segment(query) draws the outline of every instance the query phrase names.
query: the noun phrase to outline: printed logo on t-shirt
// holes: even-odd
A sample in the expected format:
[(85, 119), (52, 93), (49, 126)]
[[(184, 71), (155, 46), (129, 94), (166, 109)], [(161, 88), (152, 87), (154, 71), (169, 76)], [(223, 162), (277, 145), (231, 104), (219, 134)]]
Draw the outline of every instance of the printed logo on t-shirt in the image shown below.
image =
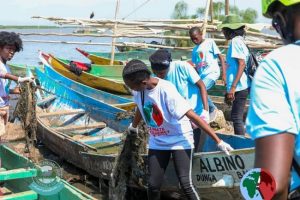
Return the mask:
[(162, 125), (163, 121), (163, 117), (161, 112), (157, 105), (151, 103), (146, 105), (145, 105), (143, 109), (144, 115), (146, 119), (146, 123), (152, 127), (158, 127)]
[(163, 116), (161, 111), (156, 104), (148, 103), (150, 104), (145, 105), (143, 109), (144, 115), (147, 123), (149, 127), (149, 131), (151, 135), (156, 136), (167, 135), (169, 131), (164, 128), (165, 127), (160, 127), (163, 123)]
[(198, 59), (196, 59), (200, 62), (198, 62), (196, 68), (198, 72), (201, 68), (205, 68), (207, 66), (207, 62), (203, 61), (204, 57), (204, 54), (201, 50), (198, 55)]

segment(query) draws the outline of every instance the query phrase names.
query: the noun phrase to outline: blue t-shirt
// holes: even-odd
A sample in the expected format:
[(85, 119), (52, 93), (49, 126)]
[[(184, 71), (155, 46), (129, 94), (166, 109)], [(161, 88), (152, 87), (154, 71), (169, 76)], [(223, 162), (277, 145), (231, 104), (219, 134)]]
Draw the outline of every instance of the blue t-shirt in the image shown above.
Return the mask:
[[(300, 69), (299, 65), (300, 61), (300, 46), (293, 44), (291, 44), (280, 48), (270, 53), (261, 63), (256, 72), (251, 89), (251, 101), (246, 122), (247, 126), (247, 133), (249, 133), (253, 139), (269, 136), (286, 132), (296, 135), (295, 142), (294, 157), (300, 165), (300, 141), (299, 137), (300, 131), (300, 83), (299, 79)], [(300, 185), (300, 179), (294, 170), (292, 173), (291, 188), (292, 190)]]
[(203, 79), (207, 77), (211, 79), (216, 80), (219, 78), (220, 74), (220, 69), (218, 63), (218, 56), (220, 53), (220, 51), (213, 39), (206, 39), (200, 44), (195, 46), (192, 52), (192, 62), (194, 63), (197, 70), (202, 80)]
[(203, 109), (203, 104), (201, 96), (200, 90), (196, 84), (200, 79), (200, 77), (196, 71), (193, 66), (191, 66), (188, 62), (182, 61), (175, 61), (171, 62), (167, 76), (166, 75), (165, 80), (167, 80), (174, 84), (176, 88), (181, 95), (183, 97), (189, 102), (193, 110), (199, 115), (202, 113)]
[[(242, 37), (238, 36), (233, 38), (229, 45), (226, 58), (227, 64), (226, 74), (227, 80), (227, 92), (230, 90), (233, 82), (234, 81), (238, 71), (238, 59), (242, 59), (245, 60), (246, 66), (249, 56), (249, 51)], [(237, 91), (238, 91), (244, 90), (250, 87), (250, 81), (247, 75), (246, 75), (244, 71), (237, 85), (236, 90)]]

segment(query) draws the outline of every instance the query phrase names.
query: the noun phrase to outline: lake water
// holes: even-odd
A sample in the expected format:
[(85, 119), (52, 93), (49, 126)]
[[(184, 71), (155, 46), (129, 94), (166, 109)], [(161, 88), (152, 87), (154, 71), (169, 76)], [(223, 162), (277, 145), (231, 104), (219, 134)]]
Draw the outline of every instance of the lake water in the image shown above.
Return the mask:
[[(52, 54), (59, 57), (86, 62), (91, 62), (78, 52), (75, 48), (80, 48), (88, 51), (92, 51), (111, 52), (111, 46), (95, 45), (84, 45), (74, 44), (52, 43), (39, 43), (29, 42), (23, 41), (23, 51), (16, 53), (14, 57), (10, 62), (13, 63), (18, 64), (37, 65), (39, 61), (38, 54), (39, 49), (44, 52)], [(111, 43), (111, 38), (95, 37), (86, 37), (64, 36), (35, 36), (37, 35), (29, 36), (24, 36), (20, 35), (23, 40), (39, 40), (54, 41), (81, 42), (104, 43)], [(76, 28), (58, 28), (56, 29), (6, 29), (2, 31), (12, 31), (18, 33), (72, 33)], [(127, 41), (134, 42), (134, 39), (118, 39), (119, 42), (123, 41)]]

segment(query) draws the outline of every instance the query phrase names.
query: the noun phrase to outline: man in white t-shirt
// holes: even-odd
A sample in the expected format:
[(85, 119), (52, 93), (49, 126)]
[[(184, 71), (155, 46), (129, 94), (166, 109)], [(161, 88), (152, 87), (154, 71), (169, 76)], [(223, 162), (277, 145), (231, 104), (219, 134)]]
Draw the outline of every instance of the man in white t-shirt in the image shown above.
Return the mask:
[(208, 124), (193, 111), (190, 105), (178, 92), (174, 85), (170, 82), (156, 77), (152, 77), (151, 73), (143, 62), (138, 60), (130, 60), (123, 69), (123, 78), (126, 85), (133, 90), (134, 101), (137, 105), (136, 113), (132, 123), (128, 129), (131, 134), (138, 133), (137, 126), (142, 118), (143, 118), (148, 127), (150, 136), (149, 139), (148, 165), (149, 172), (148, 193), (148, 199), (160, 199), (160, 188), (163, 181), (164, 174), (171, 156), (172, 156), (181, 187), (184, 193), (188, 199), (200, 199), (192, 183), (191, 175), (193, 148), (194, 150), (193, 132), (190, 121), (194, 122), (198, 126), (202, 128), (217, 143), (219, 148), (227, 154), (232, 150), (231, 146), (218, 138), (218, 137)]
[(1, 136), (5, 133), (5, 127), (7, 123), (9, 116), (9, 94), (12, 93), (19, 93), (18, 89), (14, 90), (10, 90), (10, 86), (11, 80), (15, 81), (19, 83), (28, 81), (31, 82), (34, 80), (30, 77), (21, 77), (13, 75), (11, 73), (10, 69), (6, 63), (12, 59), (15, 53), (15, 52), (19, 52), (23, 48), (22, 41), (17, 33), (11, 32), (2, 31), (1, 33), (0, 31), (0, 138), (1, 140)]

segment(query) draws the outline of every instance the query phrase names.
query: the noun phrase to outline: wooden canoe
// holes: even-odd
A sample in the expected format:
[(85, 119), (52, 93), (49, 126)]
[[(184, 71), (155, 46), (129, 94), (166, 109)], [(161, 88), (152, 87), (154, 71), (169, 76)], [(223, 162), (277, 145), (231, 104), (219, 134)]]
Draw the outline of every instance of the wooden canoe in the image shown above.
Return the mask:
[(33, 162), (17, 153), (11, 149), (4, 145), (0, 145), (1, 170), (0, 171), (0, 182), (4, 184), (1, 186), (1, 190), (0, 199), (5, 200), (37, 200), (35, 199), (44, 200), (59, 200), (64, 199), (81, 200), (96, 199), (91, 196), (81, 191), (63, 180), (60, 181), (63, 183), (63, 187), (57, 194), (49, 195), (42, 195), (31, 189), (30, 186), (33, 182), (33, 178), (37, 176), (38, 171), (38, 167)]
[(82, 66), (88, 66), (89, 68), (89, 70), (84, 71), (86, 72), (93, 75), (105, 78), (121, 81), (123, 81), (122, 77), (122, 73), (124, 68), (124, 65), (102, 65), (90, 64), (77, 61), (73, 61), (66, 59), (53, 56), (54, 57), (61, 62), (62, 62), (66, 65), (70, 66), (71, 62), (72, 64), (79, 68)]
[[(129, 61), (127, 60), (138, 59), (144, 61), (145, 63), (149, 63), (149, 59), (150, 55), (154, 53), (157, 49), (149, 48), (147, 49), (142, 49), (129, 51), (119, 52), (115, 52), (115, 60), (121, 61), (124, 62)], [(171, 52), (173, 61), (174, 60), (186, 60), (191, 59), (191, 51), (181, 50), (168, 50)], [(98, 56), (96, 57), (110, 59), (111, 57), (111, 53), (109, 52), (95, 52), (87, 51), (77, 48), (75, 49), (88, 58), (89, 55)]]
[[(96, 55), (92, 53), (87, 52), (80, 49), (76, 48), (76, 50), (89, 59), (90, 59), (93, 64), (106, 65), (110, 65), (110, 58), (107, 58)], [(114, 60), (113, 65), (124, 65), (125, 63), (125, 62), (117, 60)]]
[(64, 76), (49, 66), (45, 65), (44, 68), (46, 74), (50, 77), (56, 81), (63, 83), (64, 85), (77, 92), (83, 94), (101, 102), (126, 110), (131, 110), (135, 108), (136, 104), (130, 99), (126, 98), (99, 90), (90, 87), (75, 81)]
[(119, 80), (110, 79), (93, 75), (93, 74), (88, 73), (83, 71), (80, 75), (77, 75), (69, 70), (69, 65), (52, 56), (47, 56), (47, 54), (42, 54), (42, 55), (47, 62), (57, 71), (67, 77), (71, 79), (89, 86), (94, 88), (103, 90), (115, 93), (124, 94), (131, 94), (129, 89), (125, 84), (123, 81)]
[[(52, 79), (46, 85), (42, 83), (47, 78), (45, 74), (37, 71), (37, 75), (40, 80), (43, 88), (47, 89), (54, 88), (51, 93), (56, 96), (38, 101), (38, 105), (44, 109), (38, 109), (37, 120), (38, 118), (38, 138), (42, 140), (49, 149), (67, 161), (86, 171), (92, 175), (101, 179), (108, 180), (112, 169), (122, 136), (121, 132), (125, 130), (129, 124), (129, 120), (121, 122), (116, 119), (117, 113), (112, 111), (110, 115), (107, 112), (104, 105), (98, 104), (96, 108), (80, 103), (83, 98), (86, 102), (91, 101), (90, 97), (80, 94), (59, 82), (54, 86), (49, 86), (56, 80)], [(230, 144), (236, 149), (230, 156), (226, 156), (223, 152), (218, 151), (215, 143), (208, 137), (206, 138), (202, 153), (195, 153), (193, 157), (193, 164), (192, 175), (193, 181), (199, 194), (206, 199), (242, 199), (239, 189), (239, 183), (244, 173), (253, 167), (254, 161), (254, 142), (248, 138), (237, 136), (219, 134), (219, 137)], [(170, 162), (164, 180), (162, 191), (180, 191), (172, 162)], [(140, 179), (147, 181), (146, 165), (140, 169)], [(225, 175), (232, 180), (232, 184), (219, 184)], [(135, 181), (132, 181), (133, 186), (145, 189), (146, 185), (141, 186), (135, 185)], [(147, 155), (143, 155), (143, 158), (147, 164)], [(69, 94), (66, 96), (61, 94)]]
[(34, 72), (35, 67), (43, 68), (40, 66), (30, 66), (22, 64), (17, 64), (11, 63), (7, 65), (10, 67), (10, 68), (13, 75), (20, 76), (26, 76), (26, 71), (27, 67), (29, 67), (33, 74), (34, 75), (35, 75)]

